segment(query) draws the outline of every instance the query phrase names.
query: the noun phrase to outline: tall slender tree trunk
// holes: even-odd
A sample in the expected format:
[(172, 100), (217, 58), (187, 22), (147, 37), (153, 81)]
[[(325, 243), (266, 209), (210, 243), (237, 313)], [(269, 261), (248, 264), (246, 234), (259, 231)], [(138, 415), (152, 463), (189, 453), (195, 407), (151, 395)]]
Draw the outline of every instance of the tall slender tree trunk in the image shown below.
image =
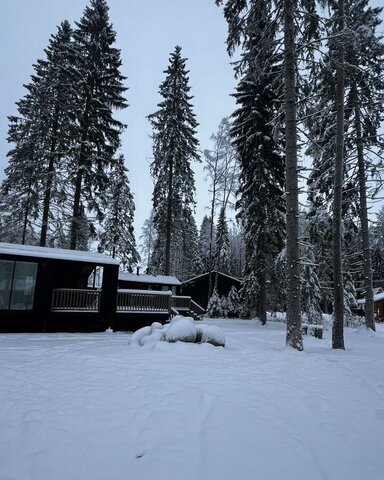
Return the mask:
[(81, 208), (80, 207), (81, 198), (81, 194), (83, 175), (83, 171), (81, 167), (80, 167), (77, 174), (76, 178), (74, 200), (72, 218), (71, 226), (70, 239), (70, 249), (75, 250), (77, 247), (79, 232)]
[(262, 324), (265, 325), (267, 321), (266, 295), (266, 249), (266, 242), (265, 225), (261, 234), (260, 245), (261, 253), (260, 258), (259, 291), (258, 308), (259, 309), (258, 316)]
[(361, 114), (356, 83), (352, 88), (355, 116), (356, 142), (357, 150), (359, 182), (360, 217), (363, 247), (363, 266), (365, 297), (365, 319), (366, 327), (375, 331), (373, 287), (373, 282), (370, 241), (369, 234), (369, 225), (367, 201), (366, 172), (361, 121)]
[(170, 164), (170, 170), (168, 180), (168, 187), (167, 210), (166, 238), (165, 241), (165, 255), (164, 274), (169, 276), (170, 272), (171, 246), (172, 231), (173, 205), (173, 159)]
[(287, 323), (286, 344), (300, 351), (303, 350), (303, 341), (301, 327), (299, 247), (298, 242), (299, 231), (298, 224), (298, 190), (297, 157), (297, 129), (296, 106), (296, 71), (295, 46), (295, 26), (294, 22), (295, 0), (284, 0), (284, 73), (285, 95), (285, 126), (286, 148), (286, 197), (287, 219)]
[[(84, 112), (83, 116), (81, 142), (78, 165), (78, 169), (76, 177), (74, 199), (72, 217), (70, 236), (70, 249), (76, 250), (78, 241), (81, 216), (81, 195), (84, 171), (83, 171), (87, 154), (85, 144), (88, 138), (89, 124), (89, 114), (91, 99), (91, 95), (87, 94)], [(90, 89), (93, 90), (93, 84), (90, 83)]]
[(48, 228), (49, 216), (49, 212), (51, 200), (52, 189), (53, 181), (53, 177), (55, 162), (55, 154), (57, 142), (57, 136), (58, 122), (57, 118), (58, 114), (57, 107), (55, 113), (55, 119), (52, 131), (53, 138), (51, 144), (49, 156), (49, 163), (47, 173), (47, 180), (45, 193), (44, 198), (43, 207), (42, 224), (40, 238), (40, 246), (46, 246), (47, 232)]
[(334, 295), (334, 306), (333, 313), (334, 319), (332, 333), (332, 349), (344, 349), (344, 294), (343, 279), (342, 256), (342, 195), (344, 164), (344, 124), (345, 120), (344, 109), (344, 77), (345, 55), (342, 35), (343, 37), (345, 26), (345, 7), (344, 0), (338, 0), (339, 30), (339, 38), (336, 69), (336, 98), (337, 108), (336, 131), (336, 144), (335, 161), (334, 184), (333, 221), (333, 257), (334, 279), (333, 287)]
[[(208, 299), (210, 299), (212, 295), (213, 291), (213, 284), (214, 284), (212, 276), (213, 266), (213, 240), (214, 222), (214, 218), (216, 198), (216, 168), (215, 170), (215, 174), (213, 182), (213, 188), (211, 206), (210, 223), (210, 227), (209, 260), (209, 264), (208, 287)], [(216, 288), (217, 286), (217, 276), (216, 274), (215, 283)]]

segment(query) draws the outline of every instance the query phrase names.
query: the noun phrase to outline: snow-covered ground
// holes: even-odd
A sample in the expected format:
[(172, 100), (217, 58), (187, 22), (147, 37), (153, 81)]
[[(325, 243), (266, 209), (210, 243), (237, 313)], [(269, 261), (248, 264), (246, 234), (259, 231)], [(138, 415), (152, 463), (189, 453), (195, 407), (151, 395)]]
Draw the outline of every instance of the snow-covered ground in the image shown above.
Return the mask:
[(384, 326), (379, 326), (376, 335), (370, 334), (363, 328), (346, 330), (346, 351), (331, 351), (329, 337), (321, 340), (305, 336), (305, 352), (299, 353), (284, 346), (284, 324), (270, 323), (263, 328), (257, 321), (226, 320), (205, 321), (221, 326), (226, 334), (226, 348), (204, 344), (158, 343), (149, 347), (128, 346), (129, 333), (77, 334), (8, 334), (0, 336), (0, 480), (312, 480), (380, 480), (384, 477)]

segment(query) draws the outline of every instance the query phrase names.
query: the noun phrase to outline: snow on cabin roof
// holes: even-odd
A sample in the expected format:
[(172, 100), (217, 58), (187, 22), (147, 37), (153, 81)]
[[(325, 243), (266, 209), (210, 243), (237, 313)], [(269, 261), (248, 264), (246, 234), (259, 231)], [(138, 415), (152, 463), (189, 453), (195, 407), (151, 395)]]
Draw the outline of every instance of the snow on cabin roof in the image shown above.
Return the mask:
[[(384, 292), (380, 292), (380, 293), (375, 294), (373, 298), (374, 300), (374, 302), (376, 302), (384, 300)], [(357, 300), (358, 305), (359, 304), (365, 304), (365, 298), (361, 298)]]
[(384, 300), (384, 292), (380, 292), (382, 293), (379, 293), (375, 295), (374, 296), (374, 301), (379, 301)]
[(101, 265), (110, 264), (115, 265), (119, 265), (119, 261), (106, 255), (95, 252), (82, 251), (65, 249), (41, 247), (37, 246), (24, 245), (4, 243), (0, 243), (0, 254), (3, 254), (15, 256), (21, 256), (35, 258), (57, 259), (62, 260), (68, 260)]
[(172, 276), (160, 275), (140, 274), (138, 275), (134, 273), (123, 272), (119, 272), (119, 280), (124, 281), (136, 282), (150, 284), (157, 284), (173, 286), (178, 286), (182, 284), (176, 277)]

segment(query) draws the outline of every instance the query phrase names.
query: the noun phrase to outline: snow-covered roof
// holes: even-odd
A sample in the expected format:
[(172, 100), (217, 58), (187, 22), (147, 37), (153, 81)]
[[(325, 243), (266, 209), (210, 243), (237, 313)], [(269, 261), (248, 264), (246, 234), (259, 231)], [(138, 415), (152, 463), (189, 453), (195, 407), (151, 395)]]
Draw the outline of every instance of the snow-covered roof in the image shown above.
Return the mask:
[[(384, 292), (380, 292), (382, 293), (377, 293), (377, 294), (373, 296), (374, 302), (376, 302), (384, 300)], [(358, 299), (357, 302), (359, 304), (365, 304), (365, 298), (360, 298), (362, 299)]]
[(178, 286), (182, 284), (176, 277), (172, 276), (160, 275), (140, 274), (138, 275), (134, 273), (123, 272), (119, 272), (119, 280), (124, 281), (145, 283), (146, 284), (158, 284), (172, 286)]
[(380, 292), (382, 293), (379, 293), (375, 295), (374, 296), (374, 301), (379, 301), (384, 300), (384, 292)]
[[(214, 274), (218, 273), (220, 275), (226, 277), (230, 279), (241, 283), (242, 281), (241, 279), (225, 274), (221, 272), (212, 271), (211, 273)], [(204, 272), (206, 273), (201, 274), (190, 279), (188, 279), (182, 282), (183, 284), (192, 282), (196, 280), (209, 274), (209, 272)]]
[(119, 261), (106, 255), (95, 252), (91, 252), (65, 249), (41, 247), (37, 246), (24, 245), (4, 243), (0, 243), (0, 254), (3, 254), (15, 256), (21, 256), (35, 258), (42, 258), (53, 259), (68, 260), (101, 265), (109, 264), (114, 265), (119, 265)]

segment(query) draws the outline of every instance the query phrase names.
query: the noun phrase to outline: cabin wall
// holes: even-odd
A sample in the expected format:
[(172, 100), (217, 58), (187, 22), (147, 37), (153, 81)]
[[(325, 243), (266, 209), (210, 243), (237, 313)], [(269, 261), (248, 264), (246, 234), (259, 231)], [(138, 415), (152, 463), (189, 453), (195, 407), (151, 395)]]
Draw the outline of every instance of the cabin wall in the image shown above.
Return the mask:
[(74, 311), (62, 312), (51, 312), (53, 288), (87, 288), (87, 278), (96, 265), (80, 262), (51, 259), (42, 259), (31, 257), (13, 257), (1, 255), (0, 259), (12, 262), (24, 262), (37, 264), (37, 268), (32, 309), (0, 309), (0, 332), (44, 332), (67, 331), (71, 332), (82, 331), (104, 331), (111, 325), (112, 315), (116, 308), (116, 301), (118, 278), (118, 265), (100, 265), (104, 268), (102, 290), (100, 301), (100, 307), (98, 312), (78, 312)]

